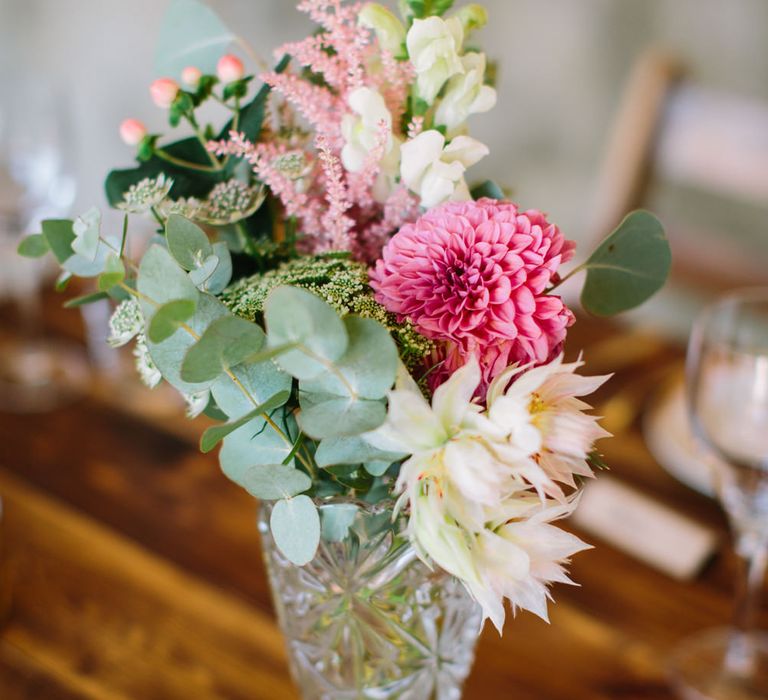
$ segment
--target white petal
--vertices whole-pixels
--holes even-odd
[[[432,402],[433,410],[444,427],[449,434],[456,432],[462,423],[481,378],[480,368],[477,359],[473,356],[463,367],[453,373],[450,378],[435,390]]]
[[[401,148],[401,164],[400,171],[403,182],[411,189],[416,190],[427,169],[440,158],[445,142],[443,135],[437,130],[428,130],[403,144]]]

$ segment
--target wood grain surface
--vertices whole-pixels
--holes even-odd
[[[0,493],[6,506],[1,531],[3,580],[11,579],[13,598],[0,631],[0,699],[5,700],[285,700],[299,698],[289,680],[282,640],[274,622],[255,524],[255,501],[219,473],[215,454],[201,455],[178,418],[167,417],[161,429],[142,420],[135,409],[122,409],[120,398],[100,381],[86,397],[43,416],[0,415]],[[503,639],[489,626],[481,636],[477,660],[466,687],[464,700],[672,700],[664,679],[664,662],[670,649],[688,633],[729,620],[733,560],[727,546],[696,582],[677,582],[606,545],[594,541],[595,549],[577,556],[570,570],[580,587],[555,587],[550,626],[526,613],[508,621]],[[680,485],[658,467],[646,449],[639,430],[642,411],[654,390],[679,368],[681,353],[653,337],[584,321],[573,331],[571,349],[585,348],[590,374],[616,370],[618,375],[597,398],[597,408],[617,436],[601,445],[614,474],[647,494],[721,531],[727,543],[724,517],[712,502]]]

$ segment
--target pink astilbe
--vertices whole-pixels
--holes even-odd
[[[349,250],[351,246],[349,231],[354,226],[354,222],[346,213],[351,205],[347,195],[347,189],[342,176],[342,169],[339,159],[333,155],[324,137],[318,134],[317,141],[318,151],[324,174],[326,195],[328,208],[322,219],[330,250]]]

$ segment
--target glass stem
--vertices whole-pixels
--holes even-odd
[[[739,674],[749,674],[754,663],[754,651],[750,635],[755,628],[760,607],[760,602],[768,558],[768,544],[764,538],[758,538],[752,533],[742,533],[738,538],[737,544],[738,566],[737,583],[732,638],[725,661],[727,670]]]

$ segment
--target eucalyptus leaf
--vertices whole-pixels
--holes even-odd
[[[219,453],[219,463],[224,474],[234,482],[240,484],[246,471],[254,465],[263,464],[282,464],[292,451],[292,444],[285,442],[279,434],[261,418],[255,418],[225,437]],[[278,411],[272,418],[285,434],[295,433],[296,425],[294,420],[288,413],[284,420]]]
[[[73,221],[66,219],[48,219],[41,222],[42,234],[58,262],[62,264],[73,255],[72,245],[75,237],[73,229]]]
[[[215,74],[217,61],[236,38],[215,12],[203,3],[196,0],[173,0],[167,10],[161,27],[155,59],[155,68],[158,76],[177,77],[186,66],[195,66],[207,74]]]
[[[99,275],[98,282],[98,286],[101,291],[107,291],[124,280],[125,276],[125,268],[121,258],[116,253],[109,253],[106,258],[103,272]]]
[[[292,384],[292,378],[270,361],[253,363],[242,363],[232,368],[231,372],[239,382],[257,402],[262,403],[275,394],[282,391],[290,391]],[[219,408],[231,419],[239,418],[252,410],[253,404],[227,374],[222,374],[211,384],[211,393]]]
[[[185,272],[172,257],[168,250],[155,243],[149,249],[142,258],[139,270],[137,288],[141,295],[140,301],[146,318],[151,317],[154,313],[157,305],[161,305],[167,302],[182,299],[188,299],[196,303],[200,295],[197,289]]]
[[[347,464],[370,463],[382,461],[387,464],[404,459],[407,455],[403,453],[388,452],[378,449],[359,436],[348,436],[344,437],[325,438],[321,441],[315,454],[315,460],[319,467],[326,467],[338,464]]]
[[[34,258],[38,258],[44,256],[50,249],[47,240],[43,234],[32,234],[24,237],[19,244],[17,250],[18,254],[25,257]]]
[[[367,472],[373,476],[381,476],[386,473],[386,472],[392,464],[392,461],[382,460],[376,460],[372,461],[369,461],[364,464],[364,467]]]
[[[610,316],[633,308],[643,303],[665,284],[671,265],[671,251],[663,227],[657,218],[647,211],[639,210],[629,214],[595,251],[584,265],[587,275],[581,298],[581,302],[585,310],[597,316]]]
[[[177,214],[170,214],[166,226],[166,236],[169,252],[184,270],[194,270],[200,267],[204,260],[213,255],[213,248],[207,236],[201,228],[186,218]]]
[[[247,469],[243,475],[240,485],[256,498],[266,500],[287,499],[308,490],[312,485],[312,480],[307,474],[293,467],[281,465],[255,465]]]
[[[311,437],[318,439],[331,437],[352,436],[373,430],[383,424],[386,417],[386,407],[382,401],[375,400],[342,398],[333,395],[315,394],[300,394],[301,411],[298,417],[300,428]]]
[[[216,255],[212,254],[201,261],[200,265],[190,270],[189,274],[190,278],[195,285],[203,291],[207,291],[207,283],[214,273],[219,264],[219,259]]]
[[[300,495],[290,499],[278,501],[274,504],[270,519],[270,528],[276,545],[283,555],[292,563],[298,566],[302,566],[308,563],[314,558],[320,539],[320,521],[317,509],[311,499],[305,495]]]
[[[200,338],[187,352],[181,366],[181,379],[194,383],[213,381],[223,372],[240,363],[262,347],[266,341],[264,331],[257,325],[238,317],[227,315],[211,323]]]
[[[321,535],[324,540],[330,542],[340,542],[346,539],[350,528],[354,522],[358,511],[358,506],[350,503],[335,503],[321,506],[319,510],[321,522]]]
[[[169,338],[178,330],[181,324],[189,320],[194,314],[196,310],[196,303],[188,299],[181,299],[168,302],[156,310],[149,323],[147,336],[153,343],[160,343]]]
[[[302,390],[309,393],[324,393],[355,398],[379,399],[384,397],[395,381],[398,363],[398,353],[397,348],[388,330],[375,320],[349,315],[342,319],[348,335],[348,346],[344,355],[335,362],[333,371],[327,371],[317,378],[302,383]]]
[[[98,292],[76,297],[67,301],[62,305],[66,308],[74,308],[103,300],[109,298],[109,295],[105,292]]]
[[[295,378],[302,380],[311,379],[327,371],[328,366],[340,358],[347,349],[348,339],[344,324],[334,309],[319,297],[305,290],[288,286],[280,286],[271,291],[265,302],[265,317],[268,335],[268,346],[275,347],[294,343],[297,348],[281,353],[275,361]]]
[[[93,207],[85,213],[77,218],[73,224],[73,230],[75,237],[71,245],[73,253],[81,257],[90,262],[95,262],[99,246],[101,219],[101,215],[98,209]]]
[[[253,408],[251,411],[235,421],[221,425],[208,428],[203,434],[200,441],[200,450],[205,453],[209,452],[222,440],[228,435],[260,416],[267,414],[285,404],[290,397],[290,391],[283,391],[276,394],[263,403]]]
[[[471,197],[475,200],[483,198],[490,198],[496,200],[505,200],[506,196],[501,187],[491,180],[487,180],[472,188],[471,193]]]
[[[220,241],[213,244],[213,252],[217,260],[217,265],[210,277],[207,278],[203,285],[204,290],[212,294],[219,294],[229,285],[232,275],[233,269],[231,255],[227,243]]]

